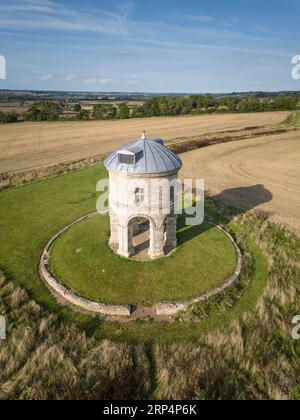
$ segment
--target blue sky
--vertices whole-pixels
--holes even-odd
[[[0,0],[0,54],[5,56],[7,61],[7,80],[0,80],[0,88],[60,90],[104,91],[189,92],[221,92],[259,90],[300,90],[300,82],[291,78],[292,57],[300,52],[300,4],[299,0],[190,0],[88,0],[84,1],[72,0]]]

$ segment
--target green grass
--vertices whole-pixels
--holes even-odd
[[[294,111],[296,112],[292,112],[287,118],[282,125],[287,128],[299,128],[300,126],[300,111]]]
[[[264,258],[261,258],[261,253],[259,247],[253,242],[249,240],[248,246],[251,251],[251,256],[254,267],[254,275],[251,281],[254,282],[251,287],[247,287],[238,291],[233,289],[225,291],[224,293],[238,293],[238,295],[242,296],[229,310],[225,311],[223,310],[219,311],[216,309],[205,323],[207,329],[212,329],[218,326],[221,317],[224,325],[229,323],[233,318],[239,318],[239,315],[255,308],[256,304],[263,293],[264,289],[266,286],[266,275],[267,267]],[[239,290],[239,285],[236,286]]]
[[[228,310],[221,313],[213,313],[207,320],[197,323],[188,323],[177,321],[172,322],[172,324],[166,323],[142,322],[136,323],[122,324],[114,333],[114,337],[121,337],[126,340],[148,341],[151,336],[151,340],[156,340],[160,342],[164,341],[168,342],[186,340],[198,341],[204,333],[220,328],[224,329],[232,321],[236,319],[240,319],[245,312],[254,310],[267,284],[268,278],[268,265],[258,246],[257,247],[251,240],[248,244],[249,250],[251,251],[255,266],[251,284],[244,292],[242,297]],[[138,337],[136,335],[137,331],[136,324],[139,324]],[[109,323],[105,326],[109,329]]]
[[[71,311],[58,305],[51,296],[39,277],[37,268],[42,250],[50,238],[59,230],[79,217],[95,210],[95,204],[97,196],[96,189],[96,182],[107,175],[103,165],[97,165],[83,171],[51,178],[16,189],[5,190],[0,193],[0,267],[10,278],[27,290],[33,299],[64,316],[70,317]],[[89,323],[91,318],[75,314],[75,318],[85,326]]]
[[[227,322],[241,316],[245,310],[253,309],[268,279],[268,269],[266,261],[258,247],[253,243],[249,242],[249,249],[255,258],[255,270],[252,283],[235,306],[223,315],[214,317],[206,322],[194,324],[175,322],[171,323],[137,322],[132,322],[124,324],[105,322],[96,316],[82,314],[74,311],[57,303],[40,279],[38,273],[38,265],[41,253],[48,240],[61,229],[81,216],[94,211],[97,196],[96,189],[96,183],[102,177],[106,176],[104,166],[100,164],[78,172],[59,176],[35,183],[16,189],[7,190],[0,192],[0,267],[9,278],[21,286],[28,292],[30,297],[49,310],[58,314],[61,321],[66,322],[74,322],[89,334],[94,334],[99,337],[107,337],[118,340],[147,341],[157,340],[161,341],[189,339],[199,340],[202,333],[212,328],[223,327],[225,318]],[[180,274],[184,277],[185,261]]]
[[[114,254],[107,245],[109,226],[109,216],[96,216],[73,227],[55,243],[51,255],[51,268],[54,274],[67,286],[81,296],[89,299],[111,304],[124,304],[148,306],[167,300],[172,301],[188,300],[201,295],[221,285],[234,273],[236,266],[236,257],[234,248],[230,240],[220,230],[208,224],[194,227],[190,226],[181,227],[178,232],[179,249],[169,257],[147,262],[129,261]]]

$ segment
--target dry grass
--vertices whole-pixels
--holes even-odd
[[[278,400],[293,399],[299,382],[300,369],[299,364],[300,353],[296,341],[291,340],[291,320],[300,306],[299,293],[300,289],[299,278],[299,270],[295,266],[295,260],[291,258],[290,251],[279,245],[285,232],[266,221],[259,221],[255,216],[249,221],[249,217],[244,216],[242,222],[250,235],[265,251],[271,264],[269,283],[254,312],[244,314],[243,319],[233,321],[229,327],[209,333],[200,344],[175,344],[171,346],[157,346],[157,372],[159,380],[158,392],[161,398],[172,399],[190,398],[205,399],[271,399]],[[286,243],[297,241],[295,237],[290,236]],[[299,240],[295,249],[299,250]],[[269,242],[271,234],[273,241]]]
[[[82,159],[68,163],[64,163],[42,168],[25,171],[5,173],[0,173],[0,191],[4,189],[17,187],[31,183],[35,181],[47,179],[51,177],[60,175],[72,172],[75,172],[90,166],[94,166],[95,164],[104,160],[107,155],[96,155],[98,156]]]
[[[240,129],[253,126],[258,127],[280,123],[288,116],[287,112],[269,113],[234,114],[199,116],[165,117],[114,121],[67,122],[35,123],[25,123],[9,124],[0,126],[0,173],[29,170],[77,160],[109,152],[122,144],[139,137],[142,130],[146,129],[149,137],[163,137],[166,141],[178,138],[193,137],[207,133]]]
[[[58,321],[56,316],[48,313],[35,303],[29,300],[25,292],[4,279],[1,274],[0,301],[0,307],[1,313],[6,315],[8,327],[8,342],[0,342],[0,399],[106,399],[110,398],[121,399],[134,398],[138,399],[147,397],[149,390],[149,365],[146,355],[144,346],[114,343],[106,340],[99,342],[87,336],[72,325],[61,325]]]

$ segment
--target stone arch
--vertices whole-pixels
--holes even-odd
[[[139,259],[155,259],[164,256],[174,250],[177,246],[177,216],[172,214],[166,215],[158,215],[157,217],[144,213],[135,213],[126,218],[121,218],[115,215],[111,215],[111,229],[110,246],[121,256],[128,258],[133,257],[141,252],[144,255],[139,255]],[[141,231],[137,223],[132,223],[137,219],[143,219],[149,223],[149,228],[143,231],[142,223],[140,223]],[[140,238],[136,238],[139,232],[140,232]],[[149,231],[149,237],[145,233]],[[146,249],[149,250],[147,255]]]
[[[149,224],[149,246],[146,248],[149,249],[148,253],[148,257],[153,258],[157,258],[156,253],[157,255],[157,245],[156,247],[157,239],[157,234],[156,234],[158,227],[158,223],[154,218],[147,214],[142,213],[138,213],[130,216],[127,220],[126,225],[128,237],[128,253],[130,257],[135,255],[134,237],[136,233],[136,226],[132,222],[137,219],[145,219]],[[145,237],[145,243],[147,240]],[[163,248],[162,251],[163,253]]]
[[[143,218],[149,220],[150,224],[151,227],[151,224],[154,229],[157,227],[157,224],[154,219],[150,216],[146,214],[137,214],[135,215],[131,215],[127,220],[127,226],[129,225],[132,220],[139,218]]]
[[[128,228],[128,247],[130,251],[130,256],[135,257],[141,260],[146,260],[150,256],[150,252],[153,246],[152,241],[153,241],[153,237],[152,233],[155,228],[155,223],[151,217],[139,215],[133,216],[128,219],[127,230]]]
[[[135,227],[133,221],[140,218],[148,221],[149,225],[149,234],[150,232],[148,243],[149,247],[146,248],[149,249],[148,255],[144,255],[145,259],[149,258],[154,259],[161,257],[165,255],[165,227],[162,220],[157,220],[151,216],[147,214],[142,213],[132,214],[131,216],[119,223],[118,254],[124,257],[128,258],[132,257],[136,254],[135,250],[134,241]]]

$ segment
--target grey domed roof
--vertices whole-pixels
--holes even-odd
[[[155,174],[172,172],[181,170],[182,162],[175,154],[165,147],[163,141],[159,139],[153,140],[142,139],[140,140],[131,142],[113,153],[105,160],[104,164],[108,170],[136,174]]]

